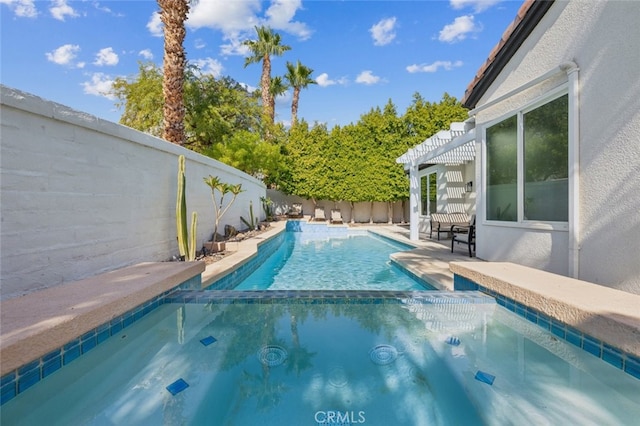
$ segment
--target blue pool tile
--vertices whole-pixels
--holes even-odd
[[[110,321],[111,327],[111,334],[112,336],[118,333],[122,330],[122,319],[123,318],[119,317],[114,319]]]
[[[637,362],[637,360],[634,360],[634,357],[628,356],[626,360],[625,361],[624,371],[638,379],[640,379],[640,362]]]
[[[97,339],[95,335],[90,338],[86,340],[83,340],[81,347],[82,353],[85,353],[89,351],[97,346]]]
[[[600,358],[602,354],[602,350],[601,346],[600,341],[597,340],[589,337],[588,336],[584,336],[583,341],[583,346],[582,346],[584,350]]]
[[[48,376],[62,367],[62,358],[63,357],[59,356],[57,357],[52,359],[44,363],[42,369],[42,377],[44,378]]]
[[[35,384],[40,381],[40,368],[29,371],[26,375],[20,375],[18,379],[18,393],[24,392],[27,389]]]
[[[200,340],[201,343],[205,346],[207,346],[217,341],[213,336],[209,336]]]
[[[175,395],[189,387],[188,383],[181,378],[180,378],[165,388],[171,393],[171,394],[175,396]]]
[[[546,330],[550,330],[551,324],[549,320],[541,317],[539,317],[538,320],[538,325]]]
[[[602,359],[617,368],[623,369],[623,358],[622,353],[618,350],[606,344],[603,344]]]
[[[582,337],[581,333],[580,333],[575,330],[571,329],[567,329],[566,334],[566,340],[576,346],[581,347],[582,347]]]
[[[14,383],[16,378],[16,372],[14,371],[12,372],[7,374],[3,376],[2,377],[0,381],[0,386],[4,387],[6,384],[10,383]]]
[[[78,358],[81,354],[80,346],[78,345],[70,348],[68,350],[66,347],[63,356],[63,364],[66,365]]]
[[[562,338],[563,339],[565,339],[566,333],[565,327],[562,324],[555,321],[552,321],[551,326],[551,332],[555,335]]]
[[[103,342],[110,337],[110,330],[107,326],[105,328],[101,330],[99,329],[96,336],[96,340],[97,344],[99,344]]]
[[[450,336],[446,339],[446,343],[452,345],[452,346],[456,346],[460,345],[460,339],[456,337],[452,336]]]
[[[1,387],[0,394],[0,404],[3,404],[14,398],[17,394],[16,386],[16,382],[12,382],[6,384]]]
[[[122,327],[123,329],[129,326],[134,323],[134,318],[132,313],[128,313],[130,314],[125,315],[122,322]]]
[[[31,371],[39,369],[40,361],[39,359],[38,359],[22,366],[18,369],[18,376],[20,377],[29,374]]]
[[[475,376],[475,379],[484,383],[491,385],[494,383],[495,377],[495,376],[485,372],[478,370]]]

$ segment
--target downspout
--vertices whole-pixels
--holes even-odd
[[[418,165],[412,161],[409,165],[410,193],[410,241],[419,241],[419,219],[420,197],[420,189],[418,173]]]
[[[579,279],[579,266],[581,241],[580,230],[580,195],[579,191],[580,175],[580,157],[579,159],[580,143],[579,94],[580,90],[579,81],[579,67],[573,62],[561,64],[560,68],[567,73],[568,79],[569,107],[568,115],[569,119],[568,128],[569,148],[568,146],[569,174],[569,204],[568,208],[569,220],[569,268],[568,272],[570,277]]]

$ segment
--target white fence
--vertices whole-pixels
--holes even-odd
[[[1,298],[6,299],[144,261],[165,261],[177,254],[175,215],[178,155],[186,156],[186,188],[189,223],[192,211],[198,211],[198,246],[210,239],[213,231],[214,215],[210,189],[202,179],[211,174],[228,183],[241,184],[244,189],[221,222],[244,229],[240,217],[248,218],[250,201],[256,215],[264,217],[259,197],[265,196],[265,188],[261,181],[221,163],[165,141],[114,123],[108,122],[22,92],[2,86],[0,107],[1,189],[0,266]]]

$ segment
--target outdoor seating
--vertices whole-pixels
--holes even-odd
[[[452,238],[451,252],[453,252],[455,243],[467,244],[468,249],[469,257],[472,257],[475,250],[476,243],[475,242],[475,226],[476,224],[475,215],[471,215],[471,220],[468,225],[451,225],[450,231]]]
[[[331,223],[334,224],[341,224],[343,223],[343,219],[341,213],[342,212],[338,209],[332,209],[331,212]]]
[[[302,203],[293,203],[287,214],[286,214],[288,218],[302,218],[303,216]]]
[[[324,208],[318,207],[315,208],[314,217],[313,221],[326,221],[326,218]]]
[[[432,238],[432,233],[436,232],[438,241],[440,238],[440,233],[446,233],[448,237],[451,233],[451,229],[453,225],[469,226],[471,222],[472,217],[464,213],[432,213],[430,216],[430,229],[429,238]]]

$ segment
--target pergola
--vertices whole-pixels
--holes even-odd
[[[410,240],[419,240],[419,229],[420,181],[418,173],[421,165],[430,164],[437,164],[456,165],[475,160],[475,128],[471,127],[474,123],[466,122],[456,122],[451,124],[449,130],[443,130],[430,137],[420,144],[412,148],[396,159],[397,163],[403,164],[405,169],[409,171],[410,187]]]

